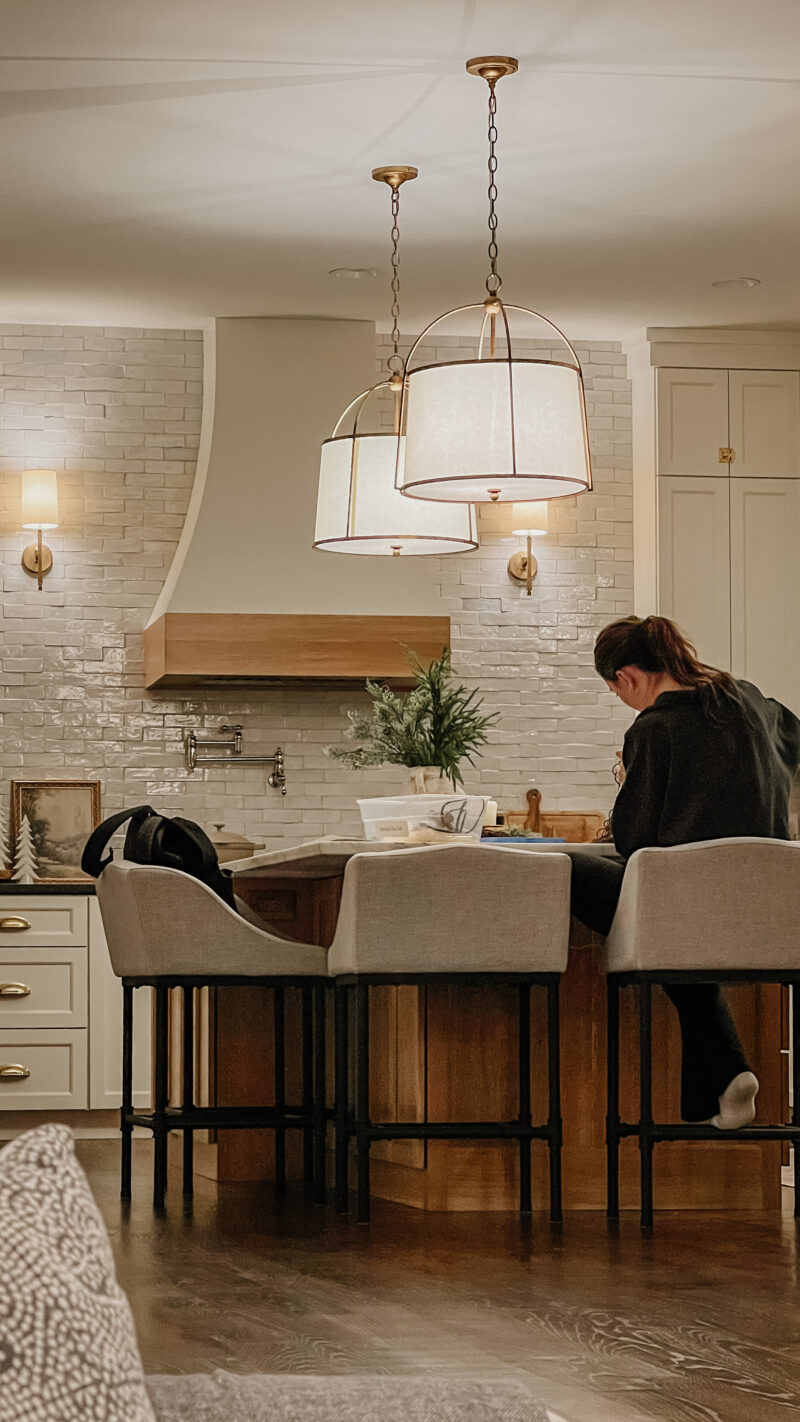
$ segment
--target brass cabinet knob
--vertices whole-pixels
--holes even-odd
[[[16,915],[13,915],[0,918],[0,931],[7,932],[23,931],[31,928],[30,922],[23,917]]]
[[[22,998],[31,995],[31,989],[28,985],[21,983],[10,982],[8,983],[0,983],[0,998]]]
[[[18,1064],[4,1064],[0,1066],[0,1079],[5,1080],[23,1080],[29,1078],[31,1073],[24,1065]]]

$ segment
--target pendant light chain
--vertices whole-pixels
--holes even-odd
[[[403,361],[399,353],[400,334],[399,329],[399,317],[400,313],[399,296],[400,285],[399,276],[399,186],[392,186],[391,197],[392,229],[391,227],[392,253],[391,259],[392,273],[391,289],[392,295],[391,315],[393,320],[391,335],[393,353],[388,362],[388,367],[392,374],[400,374],[403,369]]]
[[[489,296],[496,296],[502,284],[502,279],[497,269],[498,251],[497,235],[498,221],[496,210],[497,190],[496,181],[497,165],[496,146],[498,134],[496,124],[497,102],[495,84],[489,82],[488,129],[489,154],[488,163],[489,183],[488,187],[489,209],[488,223],[490,238],[488,249],[490,272],[485,284]]]

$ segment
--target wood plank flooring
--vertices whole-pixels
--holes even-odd
[[[652,1238],[642,1238],[634,1216],[626,1217],[615,1234],[600,1214],[572,1215],[560,1235],[538,1216],[528,1225],[512,1214],[427,1214],[377,1201],[371,1226],[361,1227],[305,1200],[298,1186],[282,1201],[266,1188],[203,1185],[191,1208],[184,1210],[178,1176],[172,1176],[167,1216],[156,1220],[150,1206],[150,1145],[136,1142],[134,1204],[125,1212],[117,1197],[117,1145],[105,1142],[80,1142],[79,1151],[111,1233],[121,1282],[131,1298],[147,1372],[237,1371],[512,1376],[526,1380],[546,1404],[572,1422],[776,1422],[800,1418],[800,1310],[797,1227],[789,1214],[661,1214]]]

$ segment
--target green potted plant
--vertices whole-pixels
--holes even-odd
[[[440,658],[425,668],[415,653],[408,651],[416,682],[411,692],[399,695],[387,687],[368,680],[365,687],[372,701],[371,711],[349,711],[347,738],[358,743],[354,748],[328,746],[326,754],[354,769],[390,764],[409,767],[412,793],[438,792],[444,779],[455,788],[463,786],[462,763],[474,764],[488,738],[487,731],[496,722],[498,713],[483,714],[478,692],[454,683],[450,651],[445,647]]]

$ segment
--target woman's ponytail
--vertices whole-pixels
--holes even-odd
[[[614,682],[621,668],[633,665],[648,673],[669,675],[679,686],[700,691],[709,714],[721,707],[725,699],[739,700],[736,682],[728,673],[700,662],[694,647],[671,620],[658,616],[649,616],[644,619],[632,616],[610,624],[599,633],[595,646],[595,668],[605,681]]]

